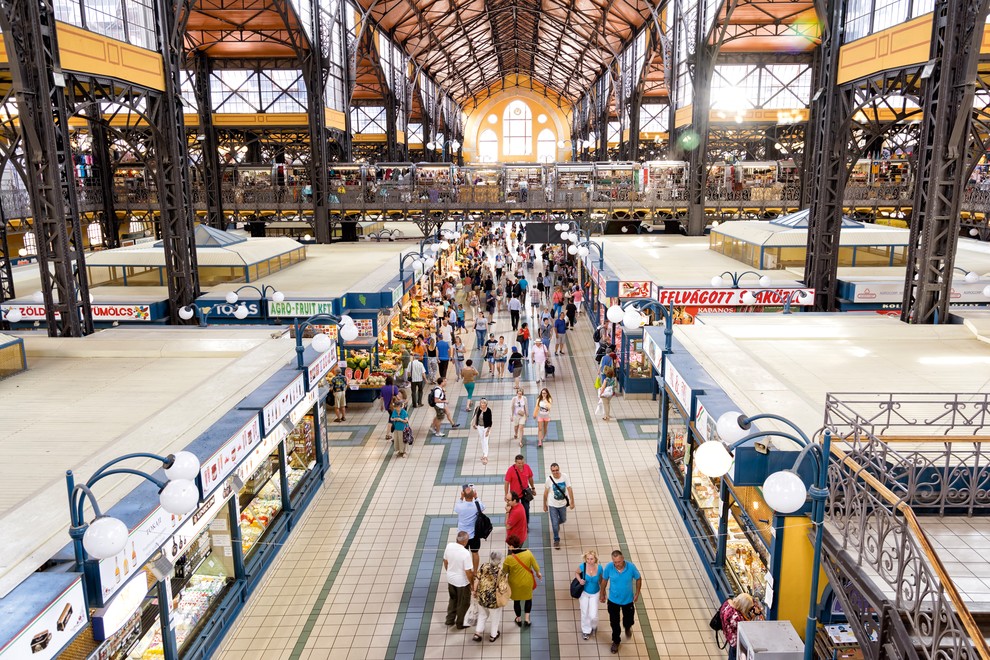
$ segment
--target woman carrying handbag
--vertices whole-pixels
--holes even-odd
[[[530,550],[521,548],[522,543],[518,537],[511,535],[505,539],[510,551],[503,564],[503,569],[508,571],[511,596],[514,602],[515,622],[517,626],[531,626],[530,614],[532,607],[533,592],[538,584],[537,580],[542,578],[539,565]]]

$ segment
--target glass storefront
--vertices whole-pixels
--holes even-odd
[[[670,392],[666,391],[664,399],[667,407],[667,426],[666,449],[671,465],[675,468],[682,484],[686,473],[688,426],[688,416],[679,406]]]

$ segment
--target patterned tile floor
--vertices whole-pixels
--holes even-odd
[[[546,446],[537,449],[535,422],[527,429],[524,453],[537,475],[538,504],[550,462],[559,462],[574,488],[576,506],[562,530],[562,550],[552,550],[549,519],[534,506],[529,541],[546,578],[535,592],[531,629],[512,626],[511,609],[503,615],[503,635],[494,643],[473,643],[470,632],[448,630],[444,624],[447,595],[442,566],[443,548],[455,536],[456,518],[451,513],[461,483],[474,482],[490,513],[502,513],[503,476],[519,449],[511,439],[507,402],[512,393],[511,378],[479,381],[475,397],[488,396],[495,415],[488,466],[480,464],[480,445],[460,414],[462,426],[441,439],[428,434],[429,414],[419,409],[412,414],[416,440],[408,458],[392,457],[391,443],[384,440],[384,414],[375,406],[356,406],[347,415],[352,424],[331,424],[331,474],[223,642],[217,657],[227,659],[473,658],[540,659],[611,657],[607,611],[602,607],[599,633],[586,642],[581,639],[578,603],[569,597],[568,585],[585,549],[595,548],[605,562],[612,549],[620,548],[644,576],[643,597],[638,605],[633,639],[620,645],[620,657],[667,658],[722,658],[707,625],[715,606],[715,596],[669,494],[658,480],[655,454],[656,402],[616,398],[612,412],[619,421],[605,422],[593,415],[595,367],[589,320],[581,316],[577,329],[568,335],[568,355],[556,358],[557,376],[547,384],[554,397],[553,419]],[[493,516],[496,531],[482,546],[482,558],[492,549],[505,550],[502,516]],[[463,408],[463,384],[451,382],[447,394]],[[530,398],[538,392],[527,367],[523,384]],[[507,313],[500,313],[494,327],[509,329]],[[473,348],[473,333],[463,335]]]

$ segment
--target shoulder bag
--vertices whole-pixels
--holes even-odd
[[[513,558],[525,569],[529,572],[533,580],[533,589],[536,589],[538,585],[537,580],[535,574],[531,568],[524,563],[519,559],[518,554],[513,554]]]
[[[532,489],[526,486],[518,467],[515,467],[519,484],[521,490],[519,494],[522,501],[529,502],[534,499],[534,494]]]
[[[570,585],[570,594],[572,598],[579,599],[584,592],[584,586],[577,577],[574,577]],[[584,566],[582,564],[581,579],[586,579],[585,570]]]
[[[554,490],[557,495],[554,499],[559,499],[563,498],[565,501],[565,506],[570,506],[570,501],[565,489],[561,489],[559,485],[555,481],[551,475],[550,479],[554,487]]]

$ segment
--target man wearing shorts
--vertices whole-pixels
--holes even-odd
[[[475,526],[479,511],[478,506],[482,512],[486,509],[485,505],[478,499],[474,484],[463,484],[460,499],[454,506],[454,512],[458,517],[457,530],[468,533],[469,539],[467,547],[472,552],[472,561],[475,573],[477,573],[479,564],[479,554],[481,539],[475,537]]]
[[[339,422],[346,421],[346,395],[347,381],[343,372],[338,369],[337,373],[330,381],[330,388],[334,396],[335,417],[334,422]]]
[[[441,430],[442,421],[446,418],[451,424],[452,428],[459,428],[459,424],[454,423],[447,409],[447,402],[444,387],[446,379],[440,376],[433,387],[435,417],[432,424],[434,435],[438,437],[444,437],[445,435]]]

